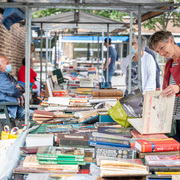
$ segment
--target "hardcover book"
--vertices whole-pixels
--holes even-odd
[[[143,105],[143,114],[142,118],[130,119],[130,117],[128,120],[131,125],[138,131],[142,134],[146,134],[165,133],[169,133],[171,132],[171,128],[173,112],[175,96],[167,97],[162,97],[164,96],[160,95],[161,91],[146,91],[145,94]]]
[[[39,148],[37,152],[37,157],[68,157],[66,158],[75,157],[84,158],[84,148],[70,147],[63,147],[47,146],[43,146],[39,147]]]
[[[145,157],[145,161],[146,165],[151,166],[173,166],[177,167],[175,166],[180,166],[180,156],[176,155],[153,155],[155,156],[146,155]]]
[[[100,142],[105,142],[112,143],[121,144],[130,145],[130,144],[129,140],[117,139],[110,138],[96,137],[90,136],[89,139],[89,141]]]
[[[93,141],[89,141],[88,144],[90,146],[102,145],[113,146],[120,147],[129,148],[132,146],[125,144],[115,143],[107,142]]]
[[[61,173],[61,175],[65,175],[69,174],[68,175],[72,174],[73,175],[78,173],[78,166],[80,165],[40,165],[37,160],[36,166],[31,166],[33,167],[27,166],[28,167],[23,167],[23,160],[19,160],[19,161],[16,167],[13,169],[13,173],[25,174],[34,173],[52,173],[60,175]],[[76,168],[76,169],[74,168],[75,166]]]
[[[168,151],[179,151],[179,144],[180,146],[179,142],[172,138],[169,138],[165,139],[137,139],[135,143],[135,148],[141,152],[151,152]]]
[[[132,130],[131,133],[132,137],[135,138],[139,138],[143,139],[141,138],[145,139],[149,138],[150,139],[164,139],[168,138],[165,134],[161,133],[155,134],[141,134],[137,131],[136,130]]]
[[[60,84],[64,82],[63,76],[60,69],[55,69],[57,70],[52,71],[53,75],[56,75],[57,77],[58,84]]]
[[[111,126],[107,127],[99,126],[98,129],[99,134],[100,133],[111,134],[116,135],[120,135],[126,137],[131,138],[131,130],[133,130],[133,128],[129,128],[115,127],[109,127]]]
[[[114,160],[119,158],[126,159],[135,159],[137,158],[137,154],[136,150],[128,148],[117,147],[111,146],[96,145],[95,148],[95,153],[96,159],[98,156],[105,157],[109,157],[114,158]]]

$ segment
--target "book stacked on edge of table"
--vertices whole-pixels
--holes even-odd
[[[156,173],[154,174],[161,175],[167,175],[176,174],[180,175],[180,156],[178,155],[146,155],[145,158],[145,162],[148,168],[149,172]]]

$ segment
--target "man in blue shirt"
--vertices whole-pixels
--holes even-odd
[[[115,70],[115,62],[117,58],[117,52],[111,45],[111,40],[109,37],[109,52],[108,67],[109,72],[108,70],[109,74],[108,75],[108,81],[107,80],[106,74],[107,72],[107,59],[104,66],[103,73],[105,79],[105,83],[106,82],[111,82],[111,79],[114,74]],[[104,44],[107,48],[107,39],[106,37]]]
[[[25,119],[24,98],[23,100],[23,98],[22,93],[24,93],[24,86],[19,84],[17,80],[11,75],[9,73],[11,72],[12,68],[10,62],[7,57],[3,56],[0,56],[0,80],[1,84],[0,89],[0,102],[17,102],[21,105],[17,106],[9,106],[8,109],[10,115],[14,118],[19,117],[17,118]]]

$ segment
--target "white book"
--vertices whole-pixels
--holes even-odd
[[[54,144],[54,134],[28,134],[26,138],[26,147],[41,146],[53,146]]]
[[[31,179],[36,180],[49,180],[49,174],[41,173],[29,173],[26,179],[27,180],[33,180]]]
[[[49,97],[48,100],[48,102],[46,103],[51,104],[55,104],[62,105],[66,106],[69,105],[69,97]]]
[[[131,125],[138,131],[142,134],[146,134],[165,133],[170,133],[171,131],[172,119],[174,106],[175,96],[168,97],[164,97],[160,95],[161,91],[146,91],[145,93],[143,105],[143,113],[142,118],[129,118],[128,120]]]

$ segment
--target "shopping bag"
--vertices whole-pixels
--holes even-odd
[[[18,127],[13,127],[9,135],[9,139],[16,139],[18,137],[18,133],[19,129]]]
[[[143,101],[144,99],[142,94],[139,89],[136,89],[126,96],[125,96],[118,101],[115,106],[108,110],[108,112],[112,119],[118,123],[122,126],[124,127],[128,127],[131,126],[129,122],[128,121],[127,122],[128,118],[142,117],[142,115],[143,105],[142,107]]]
[[[8,125],[4,126],[4,129],[1,133],[1,140],[5,140],[9,139],[10,131],[10,129]]]

